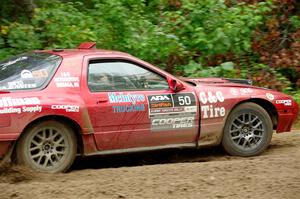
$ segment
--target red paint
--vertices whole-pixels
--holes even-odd
[[[111,51],[91,49],[95,43],[85,43],[76,50],[50,51],[41,51],[61,56],[64,59],[46,88],[42,90],[31,91],[6,92],[0,92],[0,98],[8,97],[15,98],[36,97],[40,100],[42,108],[42,112],[29,113],[0,114],[0,157],[5,154],[11,141],[17,140],[19,136],[29,124],[38,119],[45,116],[60,116],[68,118],[75,122],[80,126],[83,143],[83,150],[85,154],[95,153],[99,150],[128,149],[128,148],[158,146],[191,143],[201,142],[201,135],[209,136],[217,132],[222,132],[226,119],[231,110],[239,103],[249,100],[260,99],[274,106],[278,115],[277,132],[290,131],[292,123],[296,120],[298,113],[298,106],[292,98],[284,94],[278,92],[247,85],[235,84],[219,78],[203,79],[192,79],[195,85],[183,81],[152,65],[125,53]],[[142,95],[146,98],[137,103],[145,108],[144,111],[120,113],[114,113],[112,105],[121,106],[132,104],[119,102],[114,104],[111,103],[107,92],[101,92],[93,93],[88,89],[87,80],[87,69],[89,61],[97,59],[117,59],[130,61],[150,70],[164,77],[169,84],[174,89],[164,90],[140,91],[123,91],[123,94]],[[150,95],[154,95],[175,94],[176,93],[194,93],[196,100],[197,111],[193,123],[193,128],[188,128],[177,130],[158,130],[154,132],[151,129],[151,121],[149,118],[149,102],[147,98]],[[55,78],[59,78],[64,72],[68,72],[73,77],[79,77],[79,87],[62,88],[58,88],[55,82]],[[52,105],[70,105],[79,106],[79,112],[68,112],[64,109],[53,109]],[[291,107],[276,103],[276,100],[286,100],[291,100],[292,104]],[[268,99],[266,93],[272,94],[274,99]],[[178,91],[173,91],[177,87]]]

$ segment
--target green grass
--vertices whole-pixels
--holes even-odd
[[[300,131],[300,115],[299,118],[295,124],[294,122],[293,129],[299,129]]]

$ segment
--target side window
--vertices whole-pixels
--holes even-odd
[[[168,89],[169,86],[165,78],[151,71],[145,69],[137,65],[128,62],[116,61],[110,61],[108,62],[90,62],[88,69],[88,83],[89,89],[93,92],[101,91],[124,90],[161,90]]]

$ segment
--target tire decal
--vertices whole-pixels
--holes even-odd
[[[182,93],[178,94],[172,94],[150,95],[148,96],[149,108],[149,117],[151,121],[151,130],[154,131],[181,129],[194,128],[195,126],[195,117],[197,112],[196,99],[194,93]]]
[[[214,118],[223,117],[226,115],[226,111],[225,107],[219,105],[225,101],[225,98],[223,92],[219,91],[213,92],[214,91],[209,91],[207,92],[200,92],[199,95],[199,99],[201,103],[201,115],[202,119],[207,119]]]

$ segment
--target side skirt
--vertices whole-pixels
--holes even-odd
[[[186,143],[184,144],[174,144],[161,146],[143,147],[131,148],[123,149],[107,150],[103,151],[99,151],[91,153],[85,154],[85,156],[102,155],[119,154],[127,153],[131,153],[147,151],[151,151],[167,149],[185,148],[195,148],[197,147],[195,143]]]

